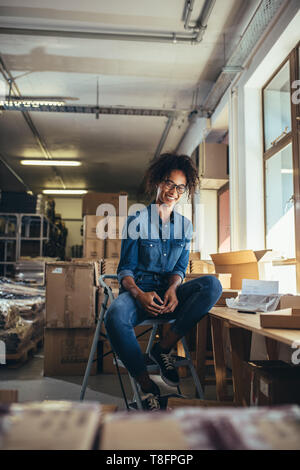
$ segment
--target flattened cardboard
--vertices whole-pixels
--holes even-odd
[[[45,329],[44,340],[44,376],[83,376],[85,372],[90,351],[94,335],[94,329]],[[97,372],[97,358],[95,353],[95,355],[91,371],[91,375],[95,375]]]
[[[231,286],[232,289],[242,289],[242,279],[260,279],[259,268],[258,263],[273,259],[272,258],[272,250],[261,250],[259,251],[245,250],[236,251],[212,254],[210,255],[214,263],[215,267],[216,273],[232,273]],[[270,251],[271,253],[265,254]]]
[[[95,282],[96,266],[94,262],[55,262],[46,264],[46,328],[89,328],[94,326],[95,322],[95,303],[96,297]]]

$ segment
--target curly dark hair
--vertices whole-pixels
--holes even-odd
[[[187,181],[188,197],[190,197],[194,194],[199,182],[198,172],[192,159],[186,155],[178,155],[171,153],[166,153],[162,155],[152,163],[146,172],[143,183],[144,191],[150,196],[152,196],[157,185],[167,178],[173,170],[181,170],[185,174]]]

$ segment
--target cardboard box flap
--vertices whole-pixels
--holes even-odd
[[[230,265],[243,264],[257,262],[257,259],[255,253],[251,250],[243,250],[241,251],[226,252],[222,253],[210,254],[211,257],[215,265],[215,266]]]
[[[262,250],[254,251],[255,256],[257,261],[268,261],[273,259],[274,255],[271,249],[265,249],[267,250]]]

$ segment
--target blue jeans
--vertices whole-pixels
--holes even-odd
[[[151,316],[142,308],[138,301],[133,298],[130,293],[121,289],[119,295],[112,303],[106,313],[104,321],[107,333],[113,348],[133,378],[137,377],[146,371],[144,359],[133,328]],[[218,279],[213,276],[207,275],[191,280],[180,285],[177,290],[178,305],[174,312],[163,315],[165,319],[175,319],[170,328],[181,338],[201,320],[209,311],[217,301],[221,295],[222,291],[222,287]],[[167,282],[160,275],[154,274],[145,274],[136,280],[136,284],[145,292],[156,291],[163,301],[164,294],[168,287]]]

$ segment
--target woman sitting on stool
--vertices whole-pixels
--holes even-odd
[[[176,343],[206,315],[219,298],[222,290],[219,280],[213,276],[207,275],[182,284],[188,263],[190,246],[193,232],[192,222],[173,209],[175,205],[187,190],[189,197],[193,195],[198,183],[197,171],[190,157],[171,154],[164,154],[153,163],[147,171],[145,178],[146,189],[149,194],[156,191],[155,199],[148,207],[133,216],[129,216],[123,230],[120,260],[117,271],[120,288],[119,296],[110,305],[105,318],[105,325],[111,343],[115,351],[131,375],[139,384],[145,409],[156,410],[160,408],[159,400],[160,392],[159,387],[149,378],[144,359],[133,328],[147,318],[162,315],[176,319],[159,343],[155,343],[150,352],[150,357],[159,366],[162,379],[170,386],[178,386],[179,377],[170,352]]]

